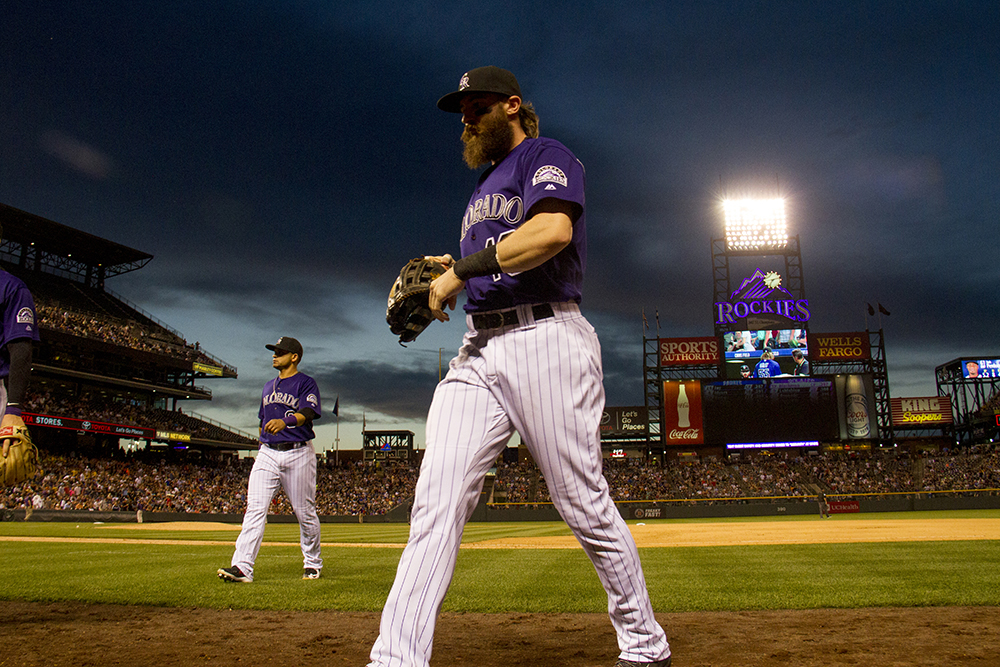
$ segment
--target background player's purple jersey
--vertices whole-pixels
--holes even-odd
[[[9,375],[10,365],[9,355],[6,347],[11,341],[23,338],[38,341],[39,337],[33,298],[25,284],[18,278],[0,269],[0,297],[2,297],[2,322],[0,322],[0,369],[0,377],[5,377]]]
[[[276,378],[268,382],[263,389],[259,413],[260,425],[262,426],[272,419],[281,419],[305,408],[311,408],[316,414],[316,420],[321,415],[320,394],[315,380],[300,372],[288,378]],[[261,430],[260,441],[266,444],[312,440],[314,435],[311,422],[307,422],[301,426],[286,428],[274,435]]]
[[[524,140],[499,163],[486,170],[480,178],[463,220],[461,234],[461,252],[464,257],[496,243],[520,226],[533,205],[547,197],[569,201],[585,208],[585,175],[583,166],[567,148],[557,141],[546,138]],[[472,278],[466,283],[467,301],[465,310],[471,312],[509,308],[519,304],[573,301],[580,303],[582,296],[582,284],[586,261],[586,237],[585,214],[581,214],[574,224],[572,242],[557,255],[540,266],[512,276],[505,274]]]

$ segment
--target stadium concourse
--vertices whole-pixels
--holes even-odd
[[[695,463],[672,462],[664,464],[607,460],[603,471],[616,501],[688,500],[722,503],[781,497],[782,502],[813,501],[819,490],[828,495],[877,494],[921,494],[1000,495],[1000,450],[990,445],[977,447],[910,458],[892,453],[827,454],[814,456],[746,454],[728,461],[709,459]],[[167,462],[159,453],[141,452],[113,459],[51,454],[43,456],[43,473],[34,480],[4,490],[0,498],[2,509],[176,512],[203,514],[241,514],[245,508],[245,492],[250,460]],[[345,463],[319,466],[317,485],[317,503],[321,516],[372,516],[384,514],[411,501],[418,469],[406,464]],[[532,462],[498,463],[490,500],[496,509],[532,506],[550,502],[545,482]],[[289,516],[292,510],[284,494],[277,495],[270,513]]]

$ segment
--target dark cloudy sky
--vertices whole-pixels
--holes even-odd
[[[883,318],[892,396],[934,395],[934,366],[958,357],[1000,355],[1000,273],[997,208],[1000,195],[1000,5],[996,2],[575,2],[384,3],[307,1],[32,1],[5,3],[0,28],[0,202],[153,254],[150,265],[107,285],[240,369],[238,381],[205,381],[217,398],[189,408],[246,430],[254,430],[259,388],[272,373],[265,345],[281,335],[296,335],[307,347],[302,369],[318,378],[328,409],[341,397],[340,447],[359,447],[362,415],[370,428],[411,428],[422,445],[423,419],[440,367],[460,345],[462,323],[436,324],[407,349],[399,347],[383,322],[387,292],[400,266],[415,255],[457,251],[460,220],[476,176],[460,162],[459,118],[436,110],[435,103],[471,67],[494,63],[512,70],[540,113],[542,133],[568,145],[587,167],[590,256],[583,308],[602,336],[609,406],[642,404],[642,311],[659,311],[662,336],[712,335],[711,237],[721,235],[722,196],[786,196],[791,232],[799,235],[813,333],[863,330],[867,303],[881,303],[893,314]],[[318,429],[320,445],[333,447],[335,420]]]

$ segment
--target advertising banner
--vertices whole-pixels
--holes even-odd
[[[878,426],[873,398],[874,394],[871,376],[867,374],[848,374],[835,377],[839,416],[840,436],[841,440],[856,439],[866,440],[878,437]]]
[[[617,438],[646,437],[648,432],[648,412],[645,406],[636,406],[634,407],[605,407],[599,428],[601,439],[609,438],[613,439]]]
[[[702,364],[710,365],[719,363],[719,343],[716,337],[697,337],[693,338],[659,338],[660,366],[668,366]]]
[[[841,513],[856,513],[860,512],[860,505],[859,501],[828,501],[828,510],[830,514]]]
[[[662,426],[666,444],[678,445],[704,444],[704,430],[702,408],[701,381],[697,380],[688,381],[664,381],[663,386],[663,395]]]
[[[895,427],[913,427],[949,425],[953,423],[952,407],[949,396],[936,396],[934,397],[900,398],[890,398],[892,422]]]
[[[219,376],[220,378],[223,374],[223,369],[220,367],[199,362],[192,362],[193,371],[203,373],[207,375]]]
[[[811,358],[815,361],[852,361],[870,359],[870,346],[867,332],[858,332],[821,334],[813,332],[810,336]]]
[[[25,424],[39,427],[66,429],[98,434],[104,434],[136,438],[151,439],[156,438],[156,431],[150,428],[92,421],[84,419],[61,417],[29,413],[25,412],[23,418]]]
[[[164,431],[157,431],[157,437],[163,440],[186,442],[191,442],[191,435],[187,434]]]

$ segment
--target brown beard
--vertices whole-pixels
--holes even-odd
[[[510,150],[514,137],[513,129],[507,119],[503,106],[498,104],[492,112],[482,117],[477,125],[465,127],[461,138],[464,143],[463,158],[467,165],[472,169],[476,169],[484,164],[499,162]]]

